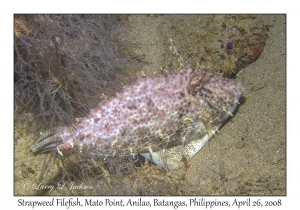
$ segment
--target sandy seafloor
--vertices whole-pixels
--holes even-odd
[[[272,21],[273,25],[270,29],[268,38],[262,53],[257,60],[243,68],[238,74],[236,79],[241,81],[244,89],[243,93],[244,103],[240,105],[236,113],[206,145],[195,157],[190,160],[189,167],[184,171],[183,182],[180,186],[185,186],[183,190],[178,189],[169,193],[169,195],[251,195],[286,195],[286,189],[286,22],[285,15],[270,15],[261,17],[261,20]],[[148,52],[147,59],[152,59],[149,68],[145,68],[143,72],[148,75],[161,71],[160,59],[162,59],[161,52],[166,51],[159,43],[163,42],[169,45],[168,40],[161,40],[161,36],[156,35],[161,32],[156,29],[156,24],[161,24],[161,22],[153,20],[165,17],[149,16],[130,16],[130,21],[141,23],[141,33],[145,36],[137,39],[152,43],[157,48],[152,48],[146,45],[140,49],[142,54]],[[32,195],[32,189],[24,189],[24,183],[32,180],[35,175],[30,174],[28,167],[36,168],[35,164],[42,163],[35,162],[29,151],[15,153],[15,195]],[[28,143],[24,143],[26,137],[16,134],[15,145],[15,152],[28,148]],[[28,172],[24,175],[25,167]],[[151,193],[156,194],[155,189]]]
[[[265,47],[259,58],[240,72],[237,79],[242,81],[244,89],[243,95],[247,101],[240,106],[235,116],[221,129],[220,133],[210,140],[210,141],[193,160],[195,163],[190,171],[191,179],[192,180],[193,175],[201,176],[202,181],[199,186],[209,195],[213,190],[215,194],[227,194],[232,195],[239,194],[262,195],[286,195],[286,46],[285,16],[275,16],[276,21],[270,31],[270,35]]]

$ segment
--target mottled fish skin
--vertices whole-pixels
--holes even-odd
[[[126,87],[115,95],[91,110],[89,114],[79,122],[69,127],[61,127],[54,129],[41,137],[39,141],[30,148],[33,153],[47,153],[56,151],[61,155],[68,154],[68,151],[76,149],[80,152],[87,152],[92,155],[128,156],[140,153],[147,158],[160,165],[177,168],[183,154],[191,157],[199,151],[213,134],[232,113],[235,109],[242,92],[242,87],[240,82],[220,76],[204,70],[187,67],[176,72],[160,76],[142,77]],[[163,161],[163,157],[169,157],[174,160]]]

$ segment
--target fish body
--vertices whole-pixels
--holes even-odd
[[[81,152],[87,152],[92,155],[117,156],[128,156],[140,154],[159,165],[174,168],[178,168],[182,163],[183,158],[189,158],[194,156],[233,112],[237,108],[238,101],[242,94],[241,82],[216,75],[206,70],[188,67],[169,74],[150,77],[143,77],[126,86],[112,97],[90,110],[89,114],[79,122],[69,127],[59,127],[51,130],[42,135],[39,141],[30,148],[33,153],[47,153],[56,151],[62,156],[75,149]]]

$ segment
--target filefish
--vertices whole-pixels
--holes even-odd
[[[139,154],[161,166],[171,168],[177,168],[183,165],[184,160],[188,160],[192,157],[203,147],[219,128],[234,111],[239,103],[242,92],[241,82],[218,75],[206,70],[194,68],[188,66],[173,72],[158,76],[145,76],[134,81],[126,86],[122,90],[90,110],[89,114],[78,122],[68,127],[57,127],[45,132],[40,138],[30,149],[35,154],[56,152],[60,155],[67,155],[75,152],[106,156],[134,156]]]

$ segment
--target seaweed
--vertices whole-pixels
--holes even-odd
[[[122,88],[127,83],[134,78],[139,67],[143,63],[142,58],[132,53],[137,45],[127,40],[127,32],[130,27],[126,20],[126,16],[108,15],[15,15],[14,20],[14,64],[15,106],[15,120],[18,120],[18,116],[25,111],[33,114],[36,127],[32,126],[34,131],[43,130],[53,127],[69,125],[75,122],[77,118],[84,116],[89,110],[93,106]],[[89,100],[92,95],[93,99]]]

